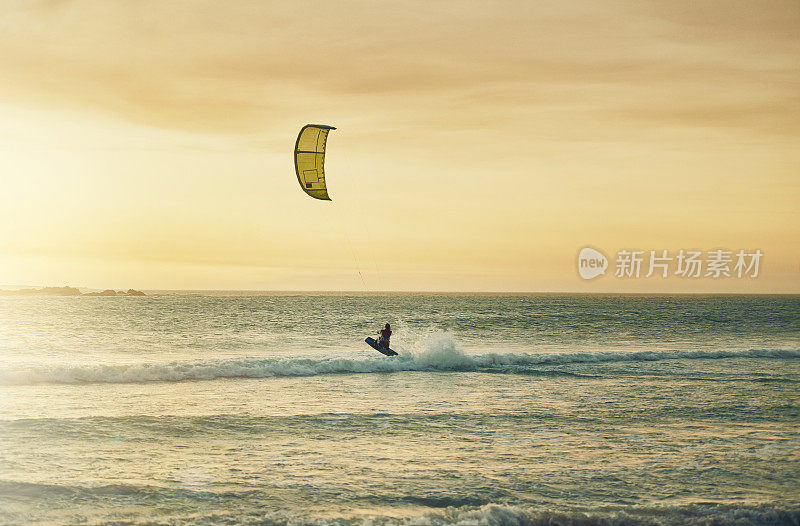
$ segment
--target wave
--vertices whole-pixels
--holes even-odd
[[[217,500],[221,497],[233,497],[242,495],[233,492],[223,493],[182,488],[167,488],[159,486],[140,484],[127,484],[123,483],[88,486],[22,482],[4,480],[0,480],[0,494],[9,497],[54,498],[65,497],[81,499],[103,497],[128,497],[144,499],[185,498],[197,501],[202,500]]]
[[[419,526],[469,525],[524,526],[543,526],[560,525],[564,526],[619,525],[648,525],[653,526],[690,525],[735,525],[739,526],[773,524],[798,524],[800,520],[800,509],[796,508],[783,509],[766,505],[749,507],[718,504],[679,506],[647,507],[631,507],[623,509],[598,512],[580,512],[526,509],[520,507],[489,504],[472,510],[450,509],[442,513],[436,513],[399,521],[395,519],[372,521],[373,524],[391,524],[396,523]]]
[[[61,510],[61,503],[78,501],[95,503],[93,522],[103,522],[108,519],[108,509],[99,504],[117,503],[123,498],[130,513],[137,513],[137,520],[147,519],[135,505],[150,505],[155,500],[169,500],[174,503],[197,505],[203,503],[210,505],[225,503],[225,509],[204,510],[185,515],[185,505],[172,510],[161,508],[153,518],[160,523],[205,525],[210,524],[316,524],[320,526],[370,525],[375,526],[473,526],[480,525],[503,526],[610,526],[734,525],[738,526],[800,524],[800,508],[791,506],[783,507],[772,504],[749,505],[735,505],[715,503],[699,503],[681,506],[607,506],[592,510],[554,509],[491,503],[480,505],[462,504],[451,499],[432,502],[427,499],[413,499],[415,503],[430,509],[427,513],[405,517],[374,515],[366,517],[362,514],[351,516],[313,516],[286,509],[276,511],[262,505],[266,495],[258,491],[228,492],[200,491],[189,488],[168,488],[159,486],[118,484],[89,487],[0,481],[1,494],[17,499],[18,504],[34,500],[39,518],[47,518],[48,504],[58,510],[61,521],[75,510]],[[0,512],[0,518],[12,519],[8,514]],[[86,520],[84,508],[81,512],[81,519]]]
[[[236,378],[294,377],[343,374],[390,373],[406,371],[468,371],[577,376],[591,378],[595,375],[567,371],[535,370],[535,366],[549,366],[619,362],[645,362],[696,359],[714,360],[734,358],[795,359],[800,358],[800,350],[774,349],[678,351],[669,351],[526,353],[520,354],[510,353],[466,354],[458,348],[451,336],[444,334],[429,340],[425,350],[415,353],[403,353],[396,357],[344,358],[337,356],[314,358],[295,357],[277,358],[250,358],[105,365],[66,365],[50,366],[36,365],[7,367],[0,371],[0,385],[176,382]]]

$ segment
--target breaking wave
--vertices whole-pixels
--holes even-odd
[[[694,525],[698,526],[796,525],[800,523],[800,508],[764,504],[751,506],[708,503],[701,503],[682,506],[639,506],[609,507],[593,511],[576,511],[565,509],[533,508],[492,503],[479,506],[442,505],[439,510],[437,503],[426,505],[431,511],[420,515],[404,517],[374,516],[338,516],[318,517],[299,515],[287,510],[273,510],[268,507],[254,505],[263,496],[257,491],[220,493],[189,488],[168,488],[155,486],[115,484],[90,487],[21,483],[0,480],[0,488],[6,496],[20,498],[36,498],[37,502],[58,503],[75,499],[104,504],[124,499],[128,504],[149,502],[153,499],[171,499],[188,504],[213,503],[224,499],[238,503],[233,509],[170,516],[168,522],[172,524],[269,524],[285,526],[295,524],[315,524],[319,526],[453,526],[660,526]],[[107,511],[98,507],[96,519],[100,519]],[[0,518],[12,519],[8,514],[0,513]]]
[[[784,509],[767,506],[746,507],[717,504],[705,505],[651,507],[631,507],[616,511],[611,510],[602,512],[578,512],[547,510],[533,510],[512,506],[489,504],[479,508],[470,510],[449,509],[442,513],[437,513],[406,520],[372,521],[387,524],[398,523],[406,525],[433,526],[455,525],[532,526],[587,526],[598,525],[609,526],[642,525],[661,526],[684,525],[735,525],[740,526],[774,524],[797,524],[800,519],[800,509]]]
[[[0,371],[0,385],[116,383],[172,382],[238,378],[294,377],[341,374],[389,373],[405,371],[470,371],[552,375],[556,371],[550,370],[535,371],[535,366],[549,366],[619,362],[648,362],[668,360],[747,358],[784,359],[800,359],[800,350],[768,350],[764,349],[736,350],[670,351],[526,353],[520,354],[508,353],[466,354],[458,348],[453,338],[446,334],[441,334],[429,339],[421,352],[401,352],[400,356],[390,358],[378,357],[343,358],[339,356],[308,358],[296,356],[283,358],[248,358],[105,365],[72,365],[46,366],[38,365],[7,367]],[[564,370],[563,374],[574,374]]]

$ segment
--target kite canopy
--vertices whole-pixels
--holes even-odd
[[[324,168],[326,142],[329,131],[337,128],[331,126],[314,124],[307,124],[299,131],[294,151],[296,173],[301,187],[308,195],[314,198],[324,200],[330,200],[327,190]]]

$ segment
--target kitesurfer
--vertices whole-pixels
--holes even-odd
[[[389,348],[391,334],[392,334],[389,323],[386,323],[385,328],[379,331],[380,336],[377,343],[379,347],[385,348]]]

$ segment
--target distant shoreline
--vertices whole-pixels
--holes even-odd
[[[733,296],[800,296],[798,292],[776,292],[754,293],[728,292],[588,292],[566,291],[553,292],[519,291],[376,291],[342,290],[250,290],[218,289],[150,289],[145,291],[130,289],[126,291],[110,289],[100,290],[85,288],[86,293],[75,287],[42,287],[20,286],[13,289],[0,289],[0,296],[110,296],[115,297],[180,295],[187,296],[351,296],[417,296],[421,295],[436,296],[595,296],[684,297]]]
[[[147,296],[144,292],[132,289],[125,291],[119,291],[111,289],[106,289],[102,291],[95,291],[83,293],[77,288],[73,287],[66,286],[62,287],[23,288],[15,290],[0,290],[0,295],[27,296]]]

